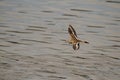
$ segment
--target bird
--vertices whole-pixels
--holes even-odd
[[[78,38],[75,30],[72,26],[73,25],[69,25],[68,30],[69,36],[70,34],[70,39],[67,41],[71,44],[72,44],[74,50],[78,50],[80,47],[80,43],[85,43],[89,44],[89,42],[87,41],[83,41]]]

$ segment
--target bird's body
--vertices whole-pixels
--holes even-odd
[[[68,28],[68,32],[70,35],[70,40],[68,42],[73,45],[73,49],[76,50],[78,50],[80,46],[80,42],[86,43],[90,43],[89,42],[80,40],[81,39],[78,39],[76,32],[72,26],[70,24]]]

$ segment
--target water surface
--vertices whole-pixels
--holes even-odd
[[[119,80],[120,78],[120,1],[118,0],[115,1],[111,0],[0,0],[0,79],[3,80]],[[65,42],[69,37],[67,30],[69,23],[75,28],[79,38],[83,40],[86,40],[91,43],[89,45],[85,44],[81,44],[80,49],[76,51],[73,50],[71,45]]]

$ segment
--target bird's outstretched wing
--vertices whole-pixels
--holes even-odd
[[[76,36],[77,38],[77,35],[75,30],[70,24],[68,30],[69,34],[72,34]]]
[[[76,33],[74,29],[70,24],[68,28],[68,33],[70,34],[71,40],[77,41],[77,37]]]

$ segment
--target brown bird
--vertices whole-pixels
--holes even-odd
[[[78,39],[76,32],[72,26],[70,24],[68,28],[68,32],[70,35],[70,40],[68,42],[73,45],[73,49],[76,50],[78,50],[80,48],[80,44],[81,42],[84,43],[88,43],[90,42],[79,40],[81,39]]]

